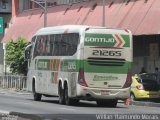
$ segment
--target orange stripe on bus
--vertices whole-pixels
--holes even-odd
[[[60,59],[57,59],[56,62],[56,71],[54,75],[54,83],[57,83],[58,79],[57,81],[59,68],[60,63]]]
[[[50,60],[50,69],[52,72],[53,68],[53,60]]]
[[[118,36],[120,35],[115,34],[116,38],[118,39],[119,43],[117,46],[117,47],[121,47],[120,46],[122,43],[122,39]]]
[[[58,71],[59,70],[60,60],[61,59],[57,59],[56,64],[56,71]]]

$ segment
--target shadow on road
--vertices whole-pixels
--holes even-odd
[[[108,108],[106,107],[98,107],[95,101],[86,101],[80,100],[80,102],[75,105],[72,105],[72,107],[84,107],[97,108]],[[52,100],[51,97],[48,101],[48,99],[43,99],[40,101],[37,102],[49,103],[56,104],[60,105],[58,100]],[[123,105],[123,103],[121,102],[119,102],[116,108],[126,108],[127,110],[128,107]],[[27,99],[33,101],[35,100],[32,99]]]

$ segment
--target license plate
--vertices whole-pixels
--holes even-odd
[[[101,90],[101,95],[109,95],[110,93],[110,92],[105,90]]]

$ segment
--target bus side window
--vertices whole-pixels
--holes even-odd
[[[50,41],[49,36],[48,35],[44,35],[43,37],[42,35],[42,54],[41,52],[42,56],[49,56],[50,54],[50,43],[49,45]]]
[[[53,54],[55,56],[60,56],[60,52],[61,40],[61,34],[56,34],[55,37],[54,47]]]
[[[60,48],[61,52],[61,56],[68,56],[68,34],[63,34],[63,36],[61,42],[61,50]]]
[[[54,39],[53,48],[52,55],[55,56],[57,55],[57,45],[58,47],[57,43],[58,45],[56,38],[57,40],[57,35],[54,35]]]
[[[55,35],[50,35],[50,41],[51,49],[51,53],[52,57],[54,54],[54,50],[55,44],[54,46],[55,42]]]
[[[30,58],[32,59],[34,56],[34,49],[33,48],[35,47],[33,47],[35,44],[35,43],[37,36],[34,36],[31,41],[32,46],[30,53]]]
[[[41,36],[41,54],[39,55],[43,56],[46,56],[46,48],[47,36]]]
[[[46,50],[47,56],[51,56],[51,44],[50,35],[47,36],[46,46]]]
[[[75,33],[69,33],[65,34],[60,34],[50,35],[50,51],[51,51],[53,56],[70,56],[76,53],[78,44],[79,42],[79,34]]]
[[[43,46],[43,39],[41,35],[38,42],[37,50],[38,56],[42,56]]]
[[[41,45],[40,40],[40,36],[37,36],[37,38],[35,42],[35,44],[34,55],[33,56],[34,58],[40,54],[40,43]]]
[[[78,44],[79,42],[79,35],[75,33],[71,34],[70,33],[69,42],[69,47],[70,45],[69,50],[69,55],[74,55],[76,53]]]

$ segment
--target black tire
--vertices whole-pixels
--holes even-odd
[[[64,89],[63,91],[62,86],[62,84],[60,82],[58,90],[60,91],[58,91],[59,95],[59,103],[61,104],[65,104]]]
[[[111,107],[115,108],[117,106],[117,102],[119,101],[116,100],[97,100],[96,102],[99,107]]]
[[[35,85],[35,81],[33,81],[32,88],[33,95],[34,101],[41,101],[42,95],[43,94],[36,93]]]
[[[65,95],[65,104],[68,105],[75,105],[80,101],[77,99],[69,98],[68,93],[68,85],[66,84],[64,89],[65,93],[64,91]]]
[[[136,99],[135,95],[133,94],[135,93],[131,93],[130,95],[131,101],[135,101]]]

